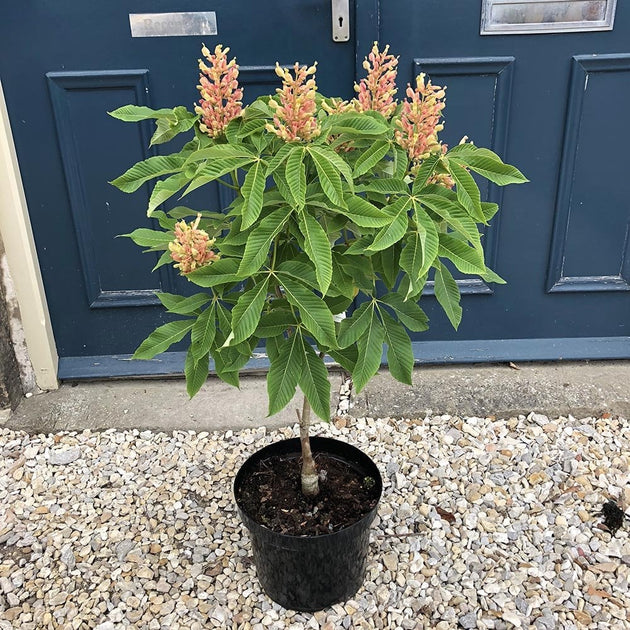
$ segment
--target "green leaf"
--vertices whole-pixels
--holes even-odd
[[[253,161],[257,156],[244,146],[235,146],[231,144],[218,144],[195,151],[187,157],[186,164],[207,160],[212,160],[239,158],[249,158]]]
[[[357,342],[358,355],[355,367],[352,373],[352,377],[356,393],[359,393],[376,373],[381,365],[382,359],[384,336],[384,329],[374,310],[372,310],[372,316],[367,328]]]
[[[249,157],[229,158],[213,160],[206,163],[194,176],[190,184],[182,196],[186,196],[194,190],[227,174],[245,166],[256,160],[255,156]]]
[[[403,297],[398,293],[391,292],[379,299],[382,302],[392,309],[400,322],[410,330],[416,332],[421,332],[428,329],[428,319],[425,313],[416,303],[409,301],[405,301]]]
[[[478,222],[485,223],[486,221],[481,205],[480,191],[475,181],[468,171],[460,165],[454,160],[448,162],[449,171],[456,185],[457,195],[458,200],[470,215]]]
[[[261,212],[263,204],[263,197],[266,181],[265,166],[261,160],[257,160],[250,168],[245,177],[241,192],[245,201],[242,212],[242,229],[245,230],[255,223]]]
[[[381,316],[384,327],[385,335],[385,342],[388,346],[387,351],[387,359],[389,370],[393,377],[397,380],[408,385],[412,385],[412,374],[414,363],[414,359],[412,345],[409,336],[401,324],[396,321],[389,315],[385,312],[381,310]]]
[[[321,187],[325,195],[334,205],[342,208],[346,208],[346,203],[343,198],[343,193],[341,180],[339,172],[332,162],[320,152],[316,151],[311,147],[309,151],[312,160],[315,165]]]
[[[177,173],[165,179],[156,182],[151,195],[148,206],[147,215],[149,218],[156,208],[183,188],[191,179],[184,173]]]
[[[485,222],[490,221],[494,215],[498,212],[499,208],[498,204],[494,203],[486,202],[481,203],[483,213],[485,218]]]
[[[337,347],[333,317],[331,312],[321,298],[315,295],[312,291],[285,275],[277,273],[284,289],[285,295],[290,303],[300,311],[301,319],[305,327],[315,338],[318,342],[327,347]]]
[[[286,162],[285,175],[287,183],[290,188],[298,209],[302,209],[305,205],[306,189],[306,181],[305,166],[303,161],[304,157],[304,149],[300,146],[296,146],[291,152]]]
[[[499,284],[506,284],[506,281],[490,268],[486,267],[486,272],[480,275],[482,279],[487,282],[491,282]]]
[[[303,340],[301,336],[304,355],[303,362],[303,368],[298,381],[300,388],[306,397],[316,415],[324,421],[330,421],[330,382],[328,379],[328,373],[323,361],[315,352],[311,346]]]
[[[460,305],[460,293],[456,282],[446,266],[439,262],[435,267],[435,294],[438,301],[456,331],[462,318],[462,309]]]
[[[398,179],[403,179],[407,173],[408,163],[409,165],[409,159],[406,150],[399,146],[394,143],[394,177]]]
[[[468,239],[475,246],[480,247],[480,238],[479,231],[475,223],[460,205],[442,196],[433,194],[428,194],[420,197],[421,203],[437,214],[448,223],[448,225]]]
[[[294,259],[285,261],[277,267],[277,271],[290,276],[302,283],[313,288],[317,288],[318,286],[317,278],[313,267],[309,264]]]
[[[445,257],[452,261],[459,271],[468,274],[482,275],[487,271],[482,256],[478,250],[468,246],[466,243],[447,234],[439,233],[439,239],[440,243],[438,253],[440,257]]]
[[[108,113],[112,117],[125,122],[137,122],[150,119],[166,119],[177,120],[177,116],[172,109],[165,109],[154,110],[146,106],[126,105]]]
[[[212,298],[206,293],[198,293],[188,297],[162,292],[155,293],[164,306],[169,312],[182,315],[188,315],[192,314],[209,302]]]
[[[394,245],[379,252],[381,263],[383,279],[389,290],[393,289],[399,274],[400,268],[400,243],[395,243]]]
[[[415,176],[413,183],[412,192],[413,195],[417,195],[426,184],[433,173],[442,156],[439,152],[431,155],[424,160],[423,161]]]
[[[334,359],[333,360],[350,373],[355,369],[358,353],[356,345],[352,345],[347,348],[341,349],[328,349],[327,354]]]
[[[171,252],[167,249],[167,250],[163,252],[158,261],[151,271],[154,271],[159,268],[167,264],[169,264],[173,261],[171,256]]]
[[[168,156],[154,156],[135,164],[122,175],[110,182],[113,185],[123,192],[130,193],[135,191],[148,181],[154,178],[179,171],[183,168],[185,158],[178,155],[170,155]]]
[[[384,140],[380,140],[375,142],[366,150],[361,153],[354,165],[353,176],[358,177],[366,173],[382,160],[389,150],[390,146],[389,142]]]
[[[462,166],[466,165],[476,172],[498,185],[502,186],[510,184],[516,184],[525,183],[529,181],[518,169],[513,166],[503,163],[499,156],[486,149],[478,149],[472,154],[458,155],[457,160]]]
[[[239,263],[238,259],[226,258],[222,258],[209,265],[204,266],[186,275],[186,278],[199,286],[208,288],[237,281],[241,277],[237,274]]]
[[[422,208],[416,207],[415,215],[417,230],[420,240],[423,256],[423,260],[418,277],[422,277],[430,268],[438,254],[439,240],[437,229],[435,223],[426,213]]]
[[[292,151],[295,145],[291,144],[283,144],[278,151],[269,162],[267,168],[267,176],[272,175],[284,162]]]
[[[359,113],[344,113],[335,115],[331,122],[333,123],[331,133],[335,134],[344,133],[351,135],[377,135],[386,134],[389,130],[387,125],[375,118]]]
[[[332,258],[331,247],[326,233],[317,220],[307,212],[303,212],[300,216],[299,225],[300,230],[304,238],[304,250],[314,265],[318,284],[321,292],[325,295],[330,285],[332,278]]]
[[[392,220],[392,216],[384,211],[375,206],[361,197],[351,195],[346,196],[347,210],[339,207],[338,211],[351,219],[358,227],[381,227],[389,225]]]
[[[409,186],[403,179],[387,178],[375,178],[366,184],[355,186],[355,192],[375,192],[385,194],[409,194]]]
[[[264,314],[261,318],[255,331],[255,335],[260,338],[267,338],[277,336],[282,334],[290,327],[295,327],[297,323],[296,318],[290,310],[284,309],[275,309],[270,312]]]
[[[263,307],[266,299],[269,280],[269,275],[264,280],[260,282],[251,289],[242,294],[238,300],[232,311],[232,331],[233,337],[230,343],[233,345],[243,342],[253,335],[260,320]]]
[[[216,316],[216,306],[213,304],[199,315],[191,331],[191,351],[195,359],[201,358],[209,352],[215,339],[217,327]]]
[[[423,274],[421,272],[425,262],[425,250],[423,247],[423,241],[419,232],[415,231],[408,234],[405,240],[405,246],[401,252],[400,261],[400,266],[408,275],[410,279],[409,292],[416,293],[417,284]],[[410,295],[406,295],[406,300],[409,296]]]
[[[170,322],[159,327],[155,330],[142,342],[133,355],[132,359],[151,359],[155,356],[167,350],[171,345],[180,341],[191,329],[195,320],[188,319]]]
[[[280,344],[278,355],[274,361],[270,355],[271,363],[267,378],[267,385],[269,405],[269,417],[280,411],[294,398],[296,388],[304,366],[304,359],[303,342],[300,334],[296,333]]]
[[[321,158],[330,162],[333,166],[345,179],[351,192],[353,189],[353,176],[351,168],[345,160],[335,151],[325,146],[317,145],[311,145],[308,149],[311,154],[314,153],[318,154]]]
[[[156,123],[156,129],[150,141],[150,146],[165,143],[171,140],[176,136],[191,129],[197,121],[198,117],[187,112],[188,117],[184,118],[180,118],[175,121],[165,118],[158,119]]]
[[[259,270],[268,256],[270,247],[274,238],[282,229],[291,214],[286,209],[280,208],[263,219],[257,227],[253,230],[248,239],[246,244],[245,249],[238,271],[239,275],[244,278],[251,276]]]
[[[363,335],[370,324],[373,316],[374,306],[373,301],[365,302],[357,309],[353,312],[351,317],[343,320],[340,325],[340,329],[338,339],[338,344],[339,348],[345,348],[353,344]]]
[[[379,251],[389,247],[403,238],[408,226],[408,217],[407,212],[411,204],[411,199],[403,197],[398,200],[386,208],[392,218],[391,223],[380,230],[375,237],[373,242],[367,249],[373,251]]]
[[[187,392],[190,398],[193,398],[198,392],[206,381],[209,373],[209,353],[198,359],[194,357],[191,346],[188,351],[186,358],[184,371],[186,380]]]
[[[128,237],[136,244],[143,247],[165,247],[174,240],[174,236],[172,232],[166,232],[159,230],[153,230],[146,228],[138,228],[131,233],[120,235],[122,237]]]

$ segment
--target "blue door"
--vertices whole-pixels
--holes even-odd
[[[525,173],[532,183],[502,191],[489,186],[483,193],[504,206],[485,236],[488,262],[509,284],[489,287],[481,281],[460,280],[464,318],[456,334],[430,294],[422,302],[431,319],[431,330],[415,338],[416,358],[428,362],[630,357],[630,182],[624,171],[625,148],[630,144],[630,5],[619,1],[612,31],[551,33],[535,29],[549,17],[543,0],[512,2],[516,16],[503,16],[505,22],[521,22],[507,34],[499,29],[481,36],[482,10],[492,18],[492,3],[481,0],[351,0],[350,40],[334,42],[331,30],[331,0],[214,1],[130,0],[118,3],[87,3],[76,0],[36,0],[5,5],[0,23],[0,75],[6,96],[60,360],[60,378],[181,372],[183,356],[176,351],[152,362],[129,362],[128,357],[149,332],[166,319],[153,293],[172,290],[179,280],[166,266],[151,274],[154,261],[126,239],[113,238],[141,225],[146,204],[139,194],[123,195],[105,182],[148,154],[148,128],[118,123],[105,113],[129,102],[163,108],[196,101],[197,61],[202,43],[229,45],[239,61],[246,102],[278,85],[272,68],[275,63],[318,62],[318,84],[322,93],[350,98],[356,70],[375,39],[388,44],[399,57],[399,95],[421,70],[448,87],[444,139],[451,145],[467,134],[477,145],[490,147]],[[129,14],[214,11],[217,35],[132,37]],[[218,208],[226,202],[215,189],[194,201],[202,208]],[[516,34],[531,17],[533,34]]]

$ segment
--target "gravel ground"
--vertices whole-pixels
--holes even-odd
[[[203,628],[290,629],[411,628],[630,628],[630,521],[613,538],[596,513],[608,498],[630,508],[630,427],[626,420],[610,418],[554,418],[533,414],[506,419],[440,416],[414,420],[348,418],[313,431],[353,442],[374,458],[384,475],[384,494],[373,529],[367,581],[352,600],[312,615],[284,610],[261,593],[249,556],[249,542],[233,506],[231,484],[236,469],[252,451],[275,440],[296,435],[298,427],[269,431],[264,428],[222,433],[111,431],[33,435],[0,428],[0,630],[53,628],[113,630],[123,628],[199,630]]]

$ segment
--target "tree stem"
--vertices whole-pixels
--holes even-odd
[[[306,496],[316,496],[319,492],[319,479],[317,470],[311,450],[309,435],[311,407],[305,395],[303,401],[302,414],[298,413],[300,429],[300,437],[302,456],[301,483],[302,493]]]

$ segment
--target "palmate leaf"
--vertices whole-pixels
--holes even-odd
[[[383,348],[384,334],[383,326],[376,315],[374,309],[372,309],[372,315],[368,326],[357,342],[358,354],[356,363],[352,373],[352,377],[356,393],[359,393],[376,373],[381,365]]]
[[[456,331],[462,319],[462,309],[460,305],[460,292],[456,282],[448,269],[442,263],[438,262],[435,266],[435,294],[438,301]]]
[[[166,143],[181,133],[185,132],[192,128],[198,120],[198,116],[189,112],[184,107],[178,107],[173,110],[177,112],[177,120],[173,121],[167,118],[161,118],[156,121],[156,129],[150,141],[150,146]],[[176,110],[184,110],[178,112]]]
[[[216,318],[216,306],[213,304],[199,315],[191,331],[191,349],[193,357],[197,360],[207,354],[210,350],[215,339],[217,327]]]
[[[183,167],[186,158],[179,155],[170,155],[166,156],[154,156],[137,163],[120,176],[109,182],[123,192],[130,193],[135,191],[148,181],[154,178],[180,171]]]
[[[327,370],[322,359],[320,359],[313,349],[303,338],[301,334],[298,334],[302,342],[302,347],[304,355],[303,362],[303,367],[298,382],[300,388],[306,397],[316,415],[324,421],[330,421],[330,396],[331,388]]]
[[[151,216],[154,210],[163,203],[178,192],[190,181],[190,177],[185,173],[176,173],[166,179],[158,181],[155,185],[151,194],[147,211],[147,216]]]
[[[518,169],[513,166],[503,163],[499,156],[487,149],[477,149],[474,153],[465,153],[462,155],[458,154],[455,159],[463,166],[467,166],[474,171],[496,184],[502,186],[510,184],[516,184],[525,183],[529,181]]]
[[[258,226],[253,230],[248,239],[245,248],[238,270],[239,275],[244,278],[249,277],[260,269],[269,254],[269,249],[275,237],[282,229],[291,214],[286,209],[280,208],[263,219]]]
[[[277,270],[312,288],[317,288],[318,286],[317,278],[313,267],[311,263],[307,263],[299,260],[288,260],[278,265]]]
[[[209,353],[204,354],[202,357],[198,358],[195,357],[191,347],[189,349],[186,357],[184,370],[186,381],[187,392],[190,398],[193,398],[198,392],[206,381],[209,373]]]
[[[315,271],[319,288],[324,296],[327,292],[332,280],[332,256],[331,247],[326,233],[317,220],[307,212],[303,212],[300,216],[299,225],[300,230],[304,238],[304,250],[307,254],[315,267]]]
[[[290,153],[286,161],[285,174],[286,182],[290,188],[298,209],[304,208],[306,197],[306,178],[304,161],[304,148],[296,145]]]
[[[359,227],[381,227],[389,225],[392,220],[392,216],[361,197],[349,195],[345,197],[347,208],[339,208],[338,211],[349,218]]]
[[[288,143],[283,145],[269,162],[267,168],[267,176],[271,175],[284,163],[288,156],[293,150],[293,145]]]
[[[438,256],[447,258],[452,261],[459,271],[468,274],[484,275],[486,269],[483,258],[479,250],[469,246],[464,242],[447,234],[439,233],[439,243]]]
[[[428,329],[428,318],[422,309],[415,302],[407,301],[398,293],[392,292],[383,296],[379,301],[387,305],[396,315],[399,321],[408,329],[415,332],[421,332]]]
[[[412,190],[412,195],[417,195],[426,184],[433,173],[442,156],[441,154],[437,153],[428,157],[423,161],[414,178]]]
[[[186,165],[193,163],[208,160],[210,161],[237,158],[247,158],[256,159],[256,155],[244,146],[235,146],[231,144],[219,144],[197,150],[190,154],[186,160]]]
[[[338,339],[338,344],[339,348],[345,348],[352,345],[363,335],[370,324],[373,316],[374,302],[364,302],[358,309],[354,311],[351,317],[342,321],[340,328]]]
[[[485,223],[486,221],[481,205],[480,191],[475,181],[468,171],[454,160],[448,162],[448,167],[452,177],[455,182],[458,200],[470,215],[478,222]]]
[[[131,233],[120,235],[120,237],[129,237],[134,243],[143,247],[148,247],[155,248],[162,247],[166,248],[169,242],[173,242],[174,236],[172,232],[166,232],[159,230],[154,230],[146,228],[138,228]]]
[[[400,267],[406,272],[410,279],[409,292],[416,293],[417,284],[423,274],[421,273],[425,262],[425,251],[420,233],[416,230],[407,235],[405,239],[405,246],[402,251],[400,257]],[[408,299],[409,293],[406,297]]]
[[[387,345],[387,359],[389,370],[393,377],[397,380],[408,385],[412,385],[412,374],[414,363],[414,359],[412,345],[409,336],[401,324],[396,321],[384,311],[380,312],[384,327],[385,337],[385,342]]]
[[[373,192],[385,194],[409,194],[409,186],[403,179],[387,178],[376,178],[365,184],[359,185],[355,187],[355,192]]]
[[[297,325],[297,321],[293,313],[289,309],[278,308],[262,315],[255,332],[256,336],[262,338],[268,338],[280,335],[288,329]]]
[[[390,149],[390,142],[384,140],[380,140],[375,142],[367,149],[361,153],[354,165],[353,176],[358,177],[366,173],[382,160]]]
[[[419,272],[419,278],[427,273],[438,254],[439,240],[437,229],[434,222],[421,207],[416,207],[415,212],[416,228],[419,236],[423,254],[423,262]]]
[[[356,344],[342,349],[330,349],[326,352],[337,363],[350,373],[352,373],[355,367],[358,356],[358,352]]]
[[[188,297],[184,297],[179,295],[162,292],[155,293],[169,313],[184,315],[189,315],[200,309],[212,299],[212,296],[206,293],[199,293]]]
[[[198,170],[194,175],[190,184],[186,189],[182,196],[186,196],[194,190],[227,174],[254,162],[256,158],[252,155],[251,157],[239,157],[219,159],[209,161]]]
[[[480,238],[479,231],[475,223],[460,205],[440,195],[432,194],[422,195],[420,199],[422,204],[434,212],[443,219],[455,230],[467,238],[471,243],[480,248]]]
[[[333,205],[342,208],[346,208],[346,202],[344,202],[342,185],[339,170],[325,152],[317,150],[313,147],[309,147],[309,154],[315,166],[318,176],[319,183],[326,197],[331,201]]]
[[[408,217],[407,212],[411,204],[411,199],[402,197],[386,208],[391,218],[391,223],[383,227],[376,235],[373,242],[367,249],[371,251],[379,251],[389,247],[403,238],[408,226]]]
[[[304,357],[303,342],[300,334],[294,334],[287,339],[280,342],[277,356],[269,355],[271,363],[267,376],[267,386],[269,406],[268,416],[273,415],[283,409],[292,399],[295,394],[296,388],[304,367]]]
[[[237,273],[239,264],[238,259],[226,258],[222,258],[209,265],[204,266],[186,275],[187,279],[197,285],[203,287],[208,288],[237,281],[240,278]]]
[[[241,190],[244,200],[242,211],[242,229],[245,230],[255,223],[260,215],[263,204],[263,197],[266,181],[266,167],[259,158],[250,168],[245,177]]]
[[[327,347],[337,347],[333,317],[325,302],[310,290],[286,275],[278,271],[277,275],[281,282],[288,301],[299,310],[303,324],[318,342]]]
[[[388,133],[388,128],[385,122],[382,122],[375,118],[359,113],[344,113],[332,116],[331,117],[332,126],[331,133],[335,134],[344,133],[351,135],[379,135]]]
[[[150,119],[170,119],[176,122],[177,116],[173,109],[164,109],[154,110],[145,106],[127,105],[107,113],[112,117],[125,122],[137,122]]]
[[[194,319],[190,319],[171,322],[160,326],[147,337],[136,350],[132,358],[135,359],[151,359],[158,354],[166,351],[171,345],[180,341],[191,329],[195,321]]]
[[[230,345],[235,345],[244,341],[250,337],[254,332],[260,320],[263,306],[267,295],[269,280],[268,276],[252,288],[241,295],[238,300],[232,311],[232,337],[230,341]]]

